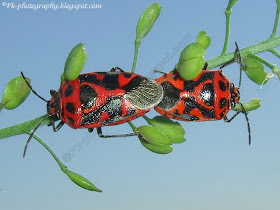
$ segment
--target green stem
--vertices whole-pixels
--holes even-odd
[[[278,0],[276,0],[277,4],[277,8],[275,18],[274,25],[271,36],[270,38],[274,38],[276,34],[279,20],[280,6],[280,1]]]
[[[45,115],[40,117],[39,117],[32,120],[28,121],[12,126],[1,129],[0,130],[0,139],[6,138],[9,137],[16,135],[23,134],[28,132],[33,129],[41,122],[44,117],[45,119]],[[40,126],[47,125],[45,124],[50,124],[51,122],[50,118],[48,118],[42,122]]]
[[[33,134],[33,138],[37,140],[52,156],[58,164],[63,172],[64,172],[64,174],[67,169],[68,168],[64,165],[62,163],[56,155],[46,143],[39,137],[35,134]],[[32,132],[29,131],[25,133],[27,133],[27,134],[31,135]]]
[[[272,53],[279,58],[280,58],[280,54],[277,50],[273,49],[269,49],[268,51]]]
[[[2,109],[5,105],[5,104],[1,102],[0,105],[0,112]]]
[[[240,50],[241,57],[244,57],[248,55],[249,54],[255,54],[270,50],[280,45],[280,37],[276,37],[274,38],[270,38],[264,41],[245,48],[241,49]],[[234,57],[234,52],[233,52],[222,55],[221,55],[215,58],[208,60],[208,69],[211,69],[221,65],[233,59]]]
[[[138,129],[137,128],[131,121],[128,121],[128,123],[134,132]]]
[[[138,55],[139,47],[141,43],[141,40],[135,39],[135,43],[134,41],[135,47],[134,54],[133,65],[131,71],[133,74],[135,71],[136,66]]]
[[[231,15],[232,11],[231,8],[227,8],[225,11],[226,19],[226,29],[225,38],[224,45],[221,55],[225,55],[228,48],[229,39],[230,35],[230,23]]]

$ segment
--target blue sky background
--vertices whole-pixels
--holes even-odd
[[[280,190],[279,143],[279,80],[271,80],[261,90],[244,76],[241,91],[242,102],[256,97],[262,99],[262,107],[249,114],[252,132],[252,145],[248,147],[248,136],[245,117],[241,115],[229,124],[222,121],[210,122],[181,122],[186,131],[187,142],[174,146],[173,152],[167,155],[155,154],[143,148],[137,137],[104,139],[98,138],[95,132],[88,134],[86,130],[74,130],[66,126],[55,134],[50,127],[39,127],[37,134],[44,139],[63,161],[64,154],[71,153],[73,158],[64,162],[70,169],[86,177],[102,189],[103,193],[89,192],[74,185],[60,169],[48,152],[33,139],[30,145],[26,158],[22,160],[22,152],[28,136],[23,135],[1,140],[0,145],[0,208],[5,210],[48,209],[98,209],[103,210],[160,209],[223,210],[244,209],[248,210],[279,209],[280,205],[279,196]],[[85,43],[88,58],[83,72],[108,71],[115,65],[129,71],[132,65],[136,24],[143,10],[154,1],[103,0],[95,1],[79,0],[68,0],[68,3],[102,3],[102,9],[77,10],[20,10],[10,9],[0,6],[1,37],[0,42],[0,68],[1,76],[0,91],[2,92],[7,82],[22,71],[31,78],[34,89],[48,100],[50,89],[58,90],[61,73],[68,53],[79,42]],[[168,59],[160,69],[167,72],[173,69],[179,58],[179,53],[173,48],[195,41],[196,34],[201,30],[205,30],[212,37],[212,43],[207,51],[206,60],[219,55],[223,46],[225,22],[224,11],[228,1],[176,0],[172,1],[158,0],[162,7],[162,12],[153,29],[143,41],[140,50],[136,72],[145,76],[152,76],[152,69]],[[273,26],[276,7],[275,1],[250,1],[238,1],[233,10],[229,52],[234,50],[234,40],[241,48],[269,38]],[[46,104],[32,94],[23,105],[13,111],[1,110],[0,127],[5,127],[46,114]],[[104,128],[104,133],[125,133],[131,131],[127,124]],[[239,74],[237,65],[233,65],[223,70],[226,75],[237,84]],[[261,55],[272,63],[279,64],[279,60],[267,52]],[[57,0],[27,0],[26,3],[62,3]],[[144,119],[138,119],[133,122],[138,126],[145,124]],[[157,112],[151,111],[147,116],[154,117]]]

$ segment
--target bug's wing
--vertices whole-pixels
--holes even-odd
[[[136,108],[141,109],[148,109],[153,107],[160,103],[163,97],[163,90],[161,85],[156,83],[154,80],[148,79],[146,78],[140,82],[137,86],[127,92],[123,97],[127,100],[131,102]]]

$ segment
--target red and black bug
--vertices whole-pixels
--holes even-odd
[[[223,119],[227,122],[229,122],[237,116],[240,112],[244,113],[247,121],[249,136],[249,145],[251,142],[251,138],[249,121],[247,115],[247,113],[244,109],[243,105],[239,102],[240,96],[239,91],[239,87],[236,87],[226,77],[221,70],[222,68],[232,62],[236,61],[236,57],[235,59],[224,65],[218,70],[202,70],[198,76],[192,80],[186,81],[182,79],[176,70],[164,75],[156,80],[157,83],[161,84],[163,91],[163,99],[154,109],[161,114],[167,117],[179,120],[188,121],[204,121],[219,120]],[[237,112],[229,119],[227,118],[227,114],[238,102],[244,110]],[[238,48],[236,52],[239,53]],[[241,75],[239,85],[241,82]]]
[[[162,85],[164,91],[164,95],[162,100],[155,108],[156,111],[165,116],[179,120],[192,121],[200,121],[219,120],[225,118],[226,115],[235,104],[239,102],[239,89],[233,86],[235,85],[229,81],[221,71],[207,70],[202,70],[198,76],[192,80],[188,81],[183,80],[175,70],[157,79],[157,82]]]
[[[64,81],[60,86],[58,91],[51,90],[50,93],[52,97],[49,101],[46,100],[37,94],[32,88],[28,82],[27,83],[33,92],[43,100],[47,102],[47,117],[53,117],[56,119],[52,122],[53,130],[57,131],[65,124],[66,124],[75,129],[80,128],[87,128],[90,132],[96,127],[99,137],[115,137],[137,135],[137,133],[132,133],[117,135],[103,135],[102,132],[101,127],[121,124],[134,119],[143,115],[160,102],[163,96],[163,90],[161,85],[152,80],[134,73],[126,72],[115,66],[110,72],[95,72],[79,75],[79,77],[72,81]],[[61,121],[55,126],[54,121],[59,120]],[[27,142],[29,142],[33,135],[31,134]],[[39,125],[33,130],[33,134],[39,126]],[[21,75],[25,78],[23,74]]]

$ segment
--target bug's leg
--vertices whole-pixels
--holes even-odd
[[[118,137],[123,137],[136,136],[136,135],[142,138],[148,143],[150,143],[150,141],[144,137],[144,136],[137,132],[134,132],[126,134],[112,135],[103,135],[101,127],[98,127],[97,130],[98,136],[102,138]]]
[[[110,71],[110,72],[114,72],[118,70],[122,72],[124,72],[124,70],[123,70],[119,67],[113,67]]]
[[[160,70],[157,70],[157,69],[152,72],[154,73],[159,73],[165,75],[167,75],[167,73]]]
[[[88,128],[88,132],[90,133],[93,132],[93,128]]]
[[[207,70],[208,64],[207,60],[204,65],[203,70]]]
[[[235,113],[232,117],[228,119],[226,115],[224,118],[223,118],[225,122],[229,123],[230,122],[237,116],[238,116],[238,114],[242,112],[239,111]]]
[[[28,145],[32,138],[34,134],[39,127],[42,123],[42,122],[48,118],[50,116],[46,115],[45,114],[45,118],[44,116],[43,118],[37,125],[33,130],[28,139],[25,145],[23,155],[23,159],[25,157],[27,150]]]
[[[139,135],[139,133],[135,132],[130,133],[126,134],[109,135],[103,135],[101,127],[98,127],[97,130],[98,136],[103,138],[118,137],[125,137]]]
[[[220,70],[223,70],[221,69],[235,62],[239,63],[241,66],[242,67],[244,65],[242,61],[240,51],[237,43],[235,41],[236,48],[234,54],[234,58],[231,60],[227,62],[220,66]]]
[[[226,115],[224,118],[224,121],[227,122],[231,122],[239,113],[243,113],[245,116],[247,123],[248,132],[249,138],[249,146],[251,143],[251,130],[248,116],[248,112],[246,112],[242,104],[240,102],[241,108],[242,106],[243,111],[239,111],[234,114],[229,120]]]
[[[56,132],[65,124],[63,123],[65,122],[61,121],[55,126],[54,120],[52,123],[53,131]]]

